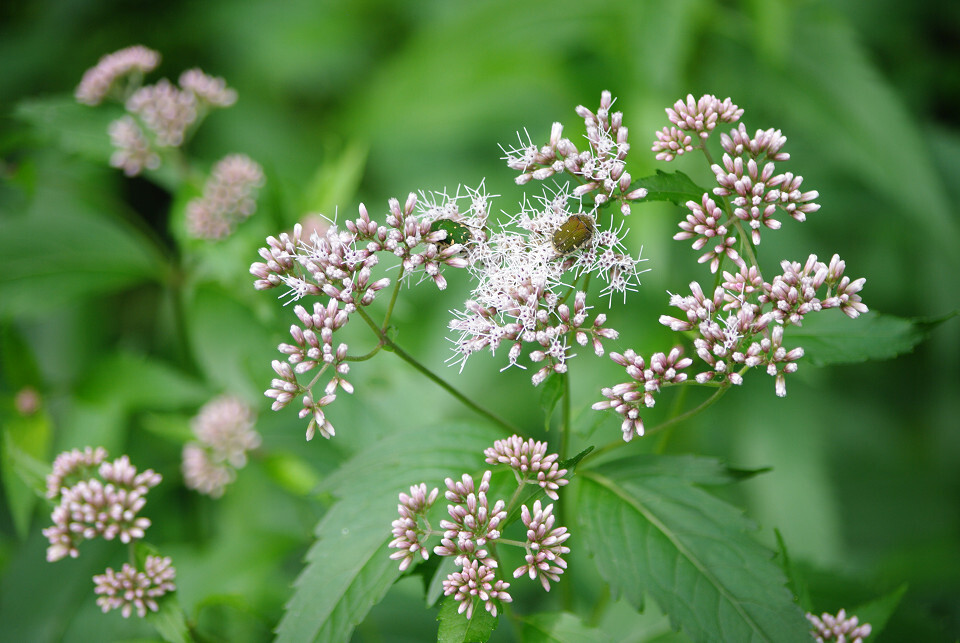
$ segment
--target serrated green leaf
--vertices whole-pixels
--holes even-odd
[[[457,613],[461,603],[450,596],[443,601],[437,619],[439,623],[437,643],[484,643],[488,641],[498,622],[498,618],[486,611],[482,602],[475,598],[474,608],[469,618],[464,614]]]
[[[644,201],[669,201],[682,206],[688,201],[692,200],[699,203],[704,193],[708,193],[710,191],[695,184],[692,179],[681,171],[668,173],[658,169],[655,175],[639,179],[631,185],[631,190],[642,186],[649,191]]]
[[[838,311],[831,310],[804,317],[803,326],[787,328],[784,334],[786,344],[803,346],[804,356],[816,365],[855,363],[871,360],[889,359],[910,351],[927,337],[932,328],[946,318],[934,321],[912,320],[870,312],[852,320]]]
[[[591,549],[598,569],[615,594],[621,594],[638,609],[642,609],[644,593],[652,596],[676,626],[696,641],[809,641],[808,624],[785,586],[786,578],[773,562],[771,554],[748,534],[749,524],[738,509],[710,495],[681,476],[646,476],[633,474],[619,461],[615,467],[581,470],[578,478],[580,535],[577,539]]]
[[[646,454],[643,453],[606,462],[603,466],[608,475],[625,476],[636,478],[647,477],[667,477],[676,478],[686,483],[711,486],[730,484],[766,471],[766,469],[754,470],[745,470],[732,468],[715,458],[681,454],[676,455]]]
[[[577,615],[567,612],[539,613],[523,619],[522,636],[523,643],[612,643],[613,639],[603,631],[585,624]]]
[[[483,464],[483,450],[503,435],[493,428],[461,424],[430,429],[423,427],[400,432],[376,443],[352,458],[326,480],[322,489],[338,498],[316,528],[317,540],[307,554],[307,566],[295,582],[295,591],[277,630],[278,641],[345,641],[374,604],[380,601],[400,574],[397,561],[389,559],[390,523],[395,519],[398,493],[408,491],[410,485],[425,482],[429,488],[439,485],[444,478],[476,471]]]

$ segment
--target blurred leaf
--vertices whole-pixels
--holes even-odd
[[[488,641],[498,622],[498,618],[486,611],[483,602],[474,597],[474,608],[470,617],[457,612],[461,603],[450,596],[443,600],[437,619],[440,623],[437,638],[438,643],[484,643]]]
[[[808,625],[785,587],[786,578],[771,559],[771,554],[747,533],[749,525],[738,509],[704,492],[683,476],[683,467],[669,475],[652,476],[636,475],[621,460],[612,466],[580,471],[578,507],[582,541],[589,546],[599,571],[616,595],[622,593],[635,608],[642,609],[644,592],[650,594],[670,617],[673,624],[697,641],[809,641]]]
[[[50,467],[45,463],[52,440],[50,418],[42,409],[29,415],[22,415],[11,413],[1,417],[3,434],[0,476],[11,516],[18,535],[22,540],[27,537],[33,512],[39,499],[45,493],[45,477]]]
[[[95,107],[79,104],[72,96],[61,95],[47,98],[35,98],[22,101],[14,110],[14,116],[34,126],[38,133],[46,137],[57,147],[65,151],[75,153],[100,163],[107,164],[113,151],[108,132],[109,123],[124,114],[120,105],[104,105]]]
[[[175,594],[165,597],[159,601],[159,612],[148,612],[147,618],[164,640],[170,643],[187,643],[193,640],[190,634],[183,611]]]
[[[613,638],[603,631],[585,624],[578,615],[567,612],[541,613],[522,619],[522,628],[521,632],[523,643],[613,643]]]
[[[202,284],[194,293],[187,305],[186,315],[195,358],[208,379],[228,391],[253,398],[260,398],[262,382],[267,382],[271,373],[270,364],[275,355],[275,346],[263,339],[271,334],[254,315],[253,311],[235,298],[221,286],[214,284]]]
[[[850,363],[887,359],[909,352],[929,335],[934,327],[950,318],[953,314],[934,320],[906,319],[870,312],[852,320],[839,311],[831,311],[805,316],[802,327],[790,327],[785,334],[790,344],[804,347],[804,355],[815,365]]]
[[[649,191],[644,201],[669,201],[680,206],[691,200],[700,203],[703,195],[710,191],[697,186],[687,175],[680,171],[668,173],[658,169],[655,175],[639,179],[631,185],[631,190],[642,186]]]
[[[190,419],[184,414],[167,414],[149,413],[140,420],[144,429],[177,444],[184,444],[197,438],[190,427]]]
[[[114,405],[127,412],[139,410],[176,410],[197,405],[207,400],[209,392],[202,383],[156,358],[128,353],[116,353],[106,357],[91,369],[78,388],[77,395],[84,401],[96,404]]]
[[[848,610],[848,615],[857,617],[860,623],[869,623],[871,627],[871,637],[878,637],[897,608],[909,588],[904,584],[877,599]]]
[[[0,220],[0,315],[23,314],[38,314],[49,309],[90,295],[118,290],[146,280],[159,280],[162,268],[152,248],[117,221],[99,217],[69,216],[64,213],[52,213],[49,217],[10,217]]]
[[[302,211],[312,213],[323,213],[332,219],[337,208],[349,204],[354,198],[364,173],[369,147],[365,144],[355,141],[348,145],[338,156],[330,157],[319,167],[311,180],[304,189]]]
[[[320,478],[315,469],[301,458],[290,453],[271,453],[265,459],[263,464],[268,475],[281,487],[289,492],[299,496],[305,496],[317,488],[320,483]]]
[[[345,641],[373,605],[380,601],[400,574],[397,561],[389,559],[390,523],[395,519],[398,493],[407,491],[410,485],[426,482],[429,488],[444,478],[478,470],[483,461],[483,450],[501,436],[498,431],[482,426],[461,424],[432,429],[412,426],[372,445],[352,458],[326,480],[322,488],[338,498],[316,528],[317,539],[307,555],[307,565],[295,583],[295,592],[277,629],[278,641]]]
[[[549,431],[552,416],[557,404],[560,400],[563,394],[566,374],[555,374],[554,376],[548,377],[543,384],[540,396],[540,406],[544,413],[545,430]]]
[[[824,159],[838,171],[849,172],[895,203],[903,213],[923,224],[931,235],[928,240],[949,252],[955,245],[960,231],[951,203],[932,161],[924,136],[905,107],[868,56],[859,38],[847,21],[826,3],[816,3],[813,10],[797,14],[800,19],[790,21],[790,30],[781,38],[788,53],[780,62],[770,57],[745,57],[759,66],[738,67],[736,74],[762,90],[754,93],[754,100],[769,101],[764,108],[768,114],[783,114],[788,124],[776,123],[792,138],[813,141],[831,141],[830,152]],[[714,58],[713,65],[728,65],[730,61]],[[702,71],[710,74],[709,63]]]

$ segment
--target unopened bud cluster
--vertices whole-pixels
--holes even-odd
[[[68,556],[76,559],[79,555],[78,546],[84,541],[100,537],[106,540],[116,540],[129,545],[143,538],[152,521],[139,515],[145,504],[147,491],[161,482],[161,476],[150,469],[139,473],[126,455],[109,462],[106,449],[88,447],[83,450],[76,449],[61,454],[55,459],[51,473],[47,477],[47,497],[57,503],[51,517],[53,525],[43,530],[50,543],[47,552],[47,561],[54,562]],[[148,609],[154,612],[158,610],[156,599],[175,589],[173,582],[175,571],[169,558],[147,556],[144,571],[125,564],[119,575],[108,568],[105,574],[94,577],[99,604],[104,612],[119,608],[126,618],[136,609],[138,616],[143,617]]]
[[[239,398],[227,394],[212,400],[202,407],[191,423],[196,440],[188,443],[183,447],[182,468],[185,486],[215,498],[222,496],[227,485],[235,480],[237,471],[247,465],[247,453],[259,447],[261,442],[261,437],[254,428],[256,418],[251,408]]]
[[[161,164],[161,152],[168,148],[177,148],[184,143],[189,129],[197,124],[209,109],[227,107],[233,104],[237,98],[235,91],[227,87],[223,79],[209,76],[198,69],[191,69],[181,75],[178,86],[163,78],[154,85],[141,86],[143,75],[155,69],[160,60],[160,54],[141,45],[136,45],[104,56],[95,67],[86,71],[75,93],[77,101],[89,105],[97,105],[110,97],[124,103],[127,114],[109,125],[109,134],[115,151],[109,162],[129,176],[139,175],[144,169],[156,170]]]
[[[690,283],[690,296],[671,294],[670,304],[682,311],[680,316],[661,315],[660,323],[677,332],[694,333],[693,348],[705,367],[694,376],[695,383],[717,385],[741,385],[745,371],[761,365],[775,380],[776,395],[786,396],[786,375],[796,371],[804,348],[784,344],[788,327],[801,326],[805,315],[836,307],[852,319],[868,311],[859,294],[866,279],[844,276],[845,263],[835,254],[827,264],[810,255],[804,263],[783,260],[780,265],[782,272],[767,282],[753,259],[762,228],[777,230],[782,224],[773,216],[783,211],[799,222],[819,208],[816,191],[800,192],[802,178],[792,173],[776,173],[775,163],[790,159],[782,149],[786,139],[778,129],[759,130],[751,137],[742,123],[728,134],[721,134],[722,164],[711,165],[719,187],[686,204],[690,212],[673,239],[690,240],[696,250],[708,250],[698,259],[716,273],[726,260],[733,264],[734,271],[722,271],[722,282],[708,295],[697,282]],[[594,404],[593,409],[613,409],[621,415],[624,441],[644,434],[642,407],[652,407],[662,386],[684,383],[688,376],[680,371],[693,365],[691,358],[681,358],[681,348],[675,347],[669,355],[655,353],[648,368],[643,358],[632,351],[610,356],[626,370],[630,380],[601,390],[606,400]],[[728,100],[706,95],[695,101],[691,95],[665,111],[675,127],[658,132],[653,148],[659,159],[668,161],[695,148],[706,152],[705,143],[718,123],[735,123],[744,112]]]
[[[872,626],[867,623],[861,624],[856,616],[847,616],[845,610],[841,609],[835,616],[825,612],[819,617],[807,612],[806,617],[813,627],[811,634],[817,643],[861,643],[872,633]]]
[[[509,511],[503,499],[491,502],[488,496],[492,471],[484,471],[478,485],[468,473],[457,480],[448,477],[445,481],[448,519],[439,521],[439,530],[432,530],[426,514],[438,497],[438,488],[428,492],[424,483],[410,487],[410,494],[400,493],[399,518],[393,522],[393,539],[388,546],[397,550],[390,558],[400,561],[400,569],[405,571],[416,558],[429,559],[426,541],[432,535],[441,535],[441,543],[432,550],[436,555],[453,557],[459,568],[443,581],[444,594],[459,602],[458,611],[470,618],[478,598],[488,612],[496,617],[499,604],[510,602],[509,583],[497,577],[499,563],[491,547],[496,543],[522,546],[526,549],[525,563],[513,571],[514,579],[527,574],[532,579],[539,579],[545,591],[549,591],[551,582],[557,582],[567,565],[562,556],[570,552],[565,543],[570,535],[565,527],[557,526],[552,504],[544,507],[538,499],[531,507],[521,506],[521,520],[527,531],[524,543],[502,540],[501,535]],[[557,490],[569,481],[564,477],[567,471],[558,467],[556,454],[547,454],[547,444],[514,436],[499,441],[484,451],[488,463],[512,467],[519,485],[531,484],[540,486],[554,501],[558,498]]]

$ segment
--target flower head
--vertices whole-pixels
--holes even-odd
[[[131,74],[141,75],[151,71],[159,64],[160,58],[159,53],[141,45],[135,45],[103,56],[95,66],[87,70],[75,92],[75,97],[78,102],[90,105],[96,105],[102,102],[104,98],[108,96],[118,80]]]
[[[872,628],[870,624],[859,624],[859,619],[855,616],[847,616],[845,610],[841,609],[835,616],[824,612],[820,618],[810,613],[806,613],[806,618],[813,626],[811,633],[817,643],[825,643],[835,641],[839,643],[860,643],[871,634]]]
[[[126,562],[118,573],[109,567],[104,574],[93,577],[98,604],[104,613],[114,609],[120,609],[124,618],[128,618],[135,608],[138,617],[144,618],[148,611],[157,612],[159,608],[157,600],[166,594],[175,591],[176,587],[173,582],[176,572],[169,557],[162,558],[158,556],[148,555],[145,560],[143,572]]]
[[[486,462],[492,464],[506,464],[516,471],[521,484],[528,482],[538,485],[543,488],[547,496],[555,500],[559,499],[556,490],[570,482],[562,476],[567,473],[567,469],[559,469],[557,464],[558,454],[547,454],[547,446],[545,442],[535,441],[531,438],[525,441],[516,434],[507,439],[495,441],[493,447],[485,449]]]
[[[82,452],[75,451],[60,455],[55,463],[53,472],[48,478],[48,497],[60,500],[51,517],[54,525],[43,530],[50,544],[47,550],[47,561],[53,562],[68,555],[75,558],[79,555],[78,546],[80,542],[98,537],[110,540],[116,538],[125,543],[143,538],[145,530],[151,525],[150,519],[137,515],[146,503],[146,492],[161,481],[161,476],[150,469],[139,473],[125,455],[111,462],[105,461],[106,452],[101,449],[89,450]],[[76,475],[82,479],[66,487],[64,481]],[[95,478],[91,467],[93,462],[99,462]]]
[[[262,168],[250,158],[241,154],[234,154],[223,158],[214,165],[209,179],[205,184],[202,197],[191,200],[187,206],[187,227],[190,234],[196,238],[215,240],[223,239],[233,233],[238,224],[253,214],[256,209],[256,192],[264,183],[264,176]]]

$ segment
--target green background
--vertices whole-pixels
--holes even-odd
[[[4,435],[48,463],[58,451],[97,442],[172,481],[150,495],[151,541],[176,560],[181,605],[199,612],[226,640],[266,638],[278,618],[325,500],[303,492],[348,455],[391,430],[386,421],[427,425],[469,415],[388,354],[351,375],[358,393],[331,408],[337,439],[304,444],[295,412],[271,414],[261,393],[272,375],[268,364],[293,317],[267,294],[253,292],[247,271],[265,234],[276,234],[309,210],[351,217],[362,200],[381,221],[389,197],[485,182],[497,209],[511,211],[520,194],[499,156],[525,126],[535,141],[546,141],[553,120],[578,133],[574,105],[596,108],[601,90],[611,90],[631,132],[633,175],[680,168],[704,184],[712,177],[699,158],[658,164],[648,151],[654,131],[668,124],[663,109],[688,93],[732,97],[748,130],[778,128],[788,137],[786,169],[804,175],[804,188],[819,190],[821,211],[764,236],[759,258],[770,271],[781,258],[842,255],[849,275],[867,277],[862,299],[876,312],[931,320],[957,310],[960,76],[960,5],[951,2],[815,1],[429,2],[63,2],[5,3],[0,10],[0,171],[0,320]],[[960,367],[957,320],[940,323],[914,351],[885,361],[817,368],[805,359],[782,400],[773,396],[773,380],[759,371],[706,413],[659,441],[636,447],[722,456],[736,467],[773,469],[741,486],[736,498],[770,538],[776,527],[807,574],[818,611],[851,607],[908,584],[907,593],[881,640],[955,640],[960,634]],[[224,79],[240,93],[236,106],[210,115],[188,149],[201,165],[238,151],[260,161],[269,175],[258,215],[231,241],[213,250],[182,244],[166,218],[174,196],[144,179],[128,180],[105,166],[106,140],[78,137],[16,111],[23,100],[68,98],[84,72],[104,54],[138,42],[162,52],[163,62],[151,80],[197,66]],[[46,511],[10,490],[22,473],[7,456],[3,462],[4,505],[0,509],[0,622],[11,640],[87,640],[151,634],[95,607],[88,577],[116,561],[112,548],[94,546],[76,561],[44,562]],[[223,390],[237,391],[259,407],[265,453],[217,503],[200,498],[181,487],[178,434],[201,403]],[[631,246],[649,260],[641,293],[609,315],[624,337],[617,350],[666,351],[675,338],[646,322],[668,312],[666,291],[683,292],[690,280],[710,281],[689,245],[671,240],[682,212],[669,204],[637,204],[629,221]],[[423,288],[407,292],[396,314],[400,342],[438,371],[448,355],[445,321],[466,295],[466,281],[455,278],[441,296]],[[502,359],[477,356],[460,375],[441,373],[523,426],[543,426],[524,372],[498,373]],[[404,581],[357,631],[359,640],[400,640],[394,621],[421,613],[415,583]],[[598,400],[596,387],[620,381],[611,363],[595,360],[573,377],[575,406]],[[41,392],[42,411],[24,419],[13,409],[13,395],[28,385]],[[434,614],[423,609],[408,640],[432,636]],[[604,443],[617,433],[613,422],[601,438],[580,431],[582,444]],[[652,423],[670,411],[668,399],[650,414]]]

